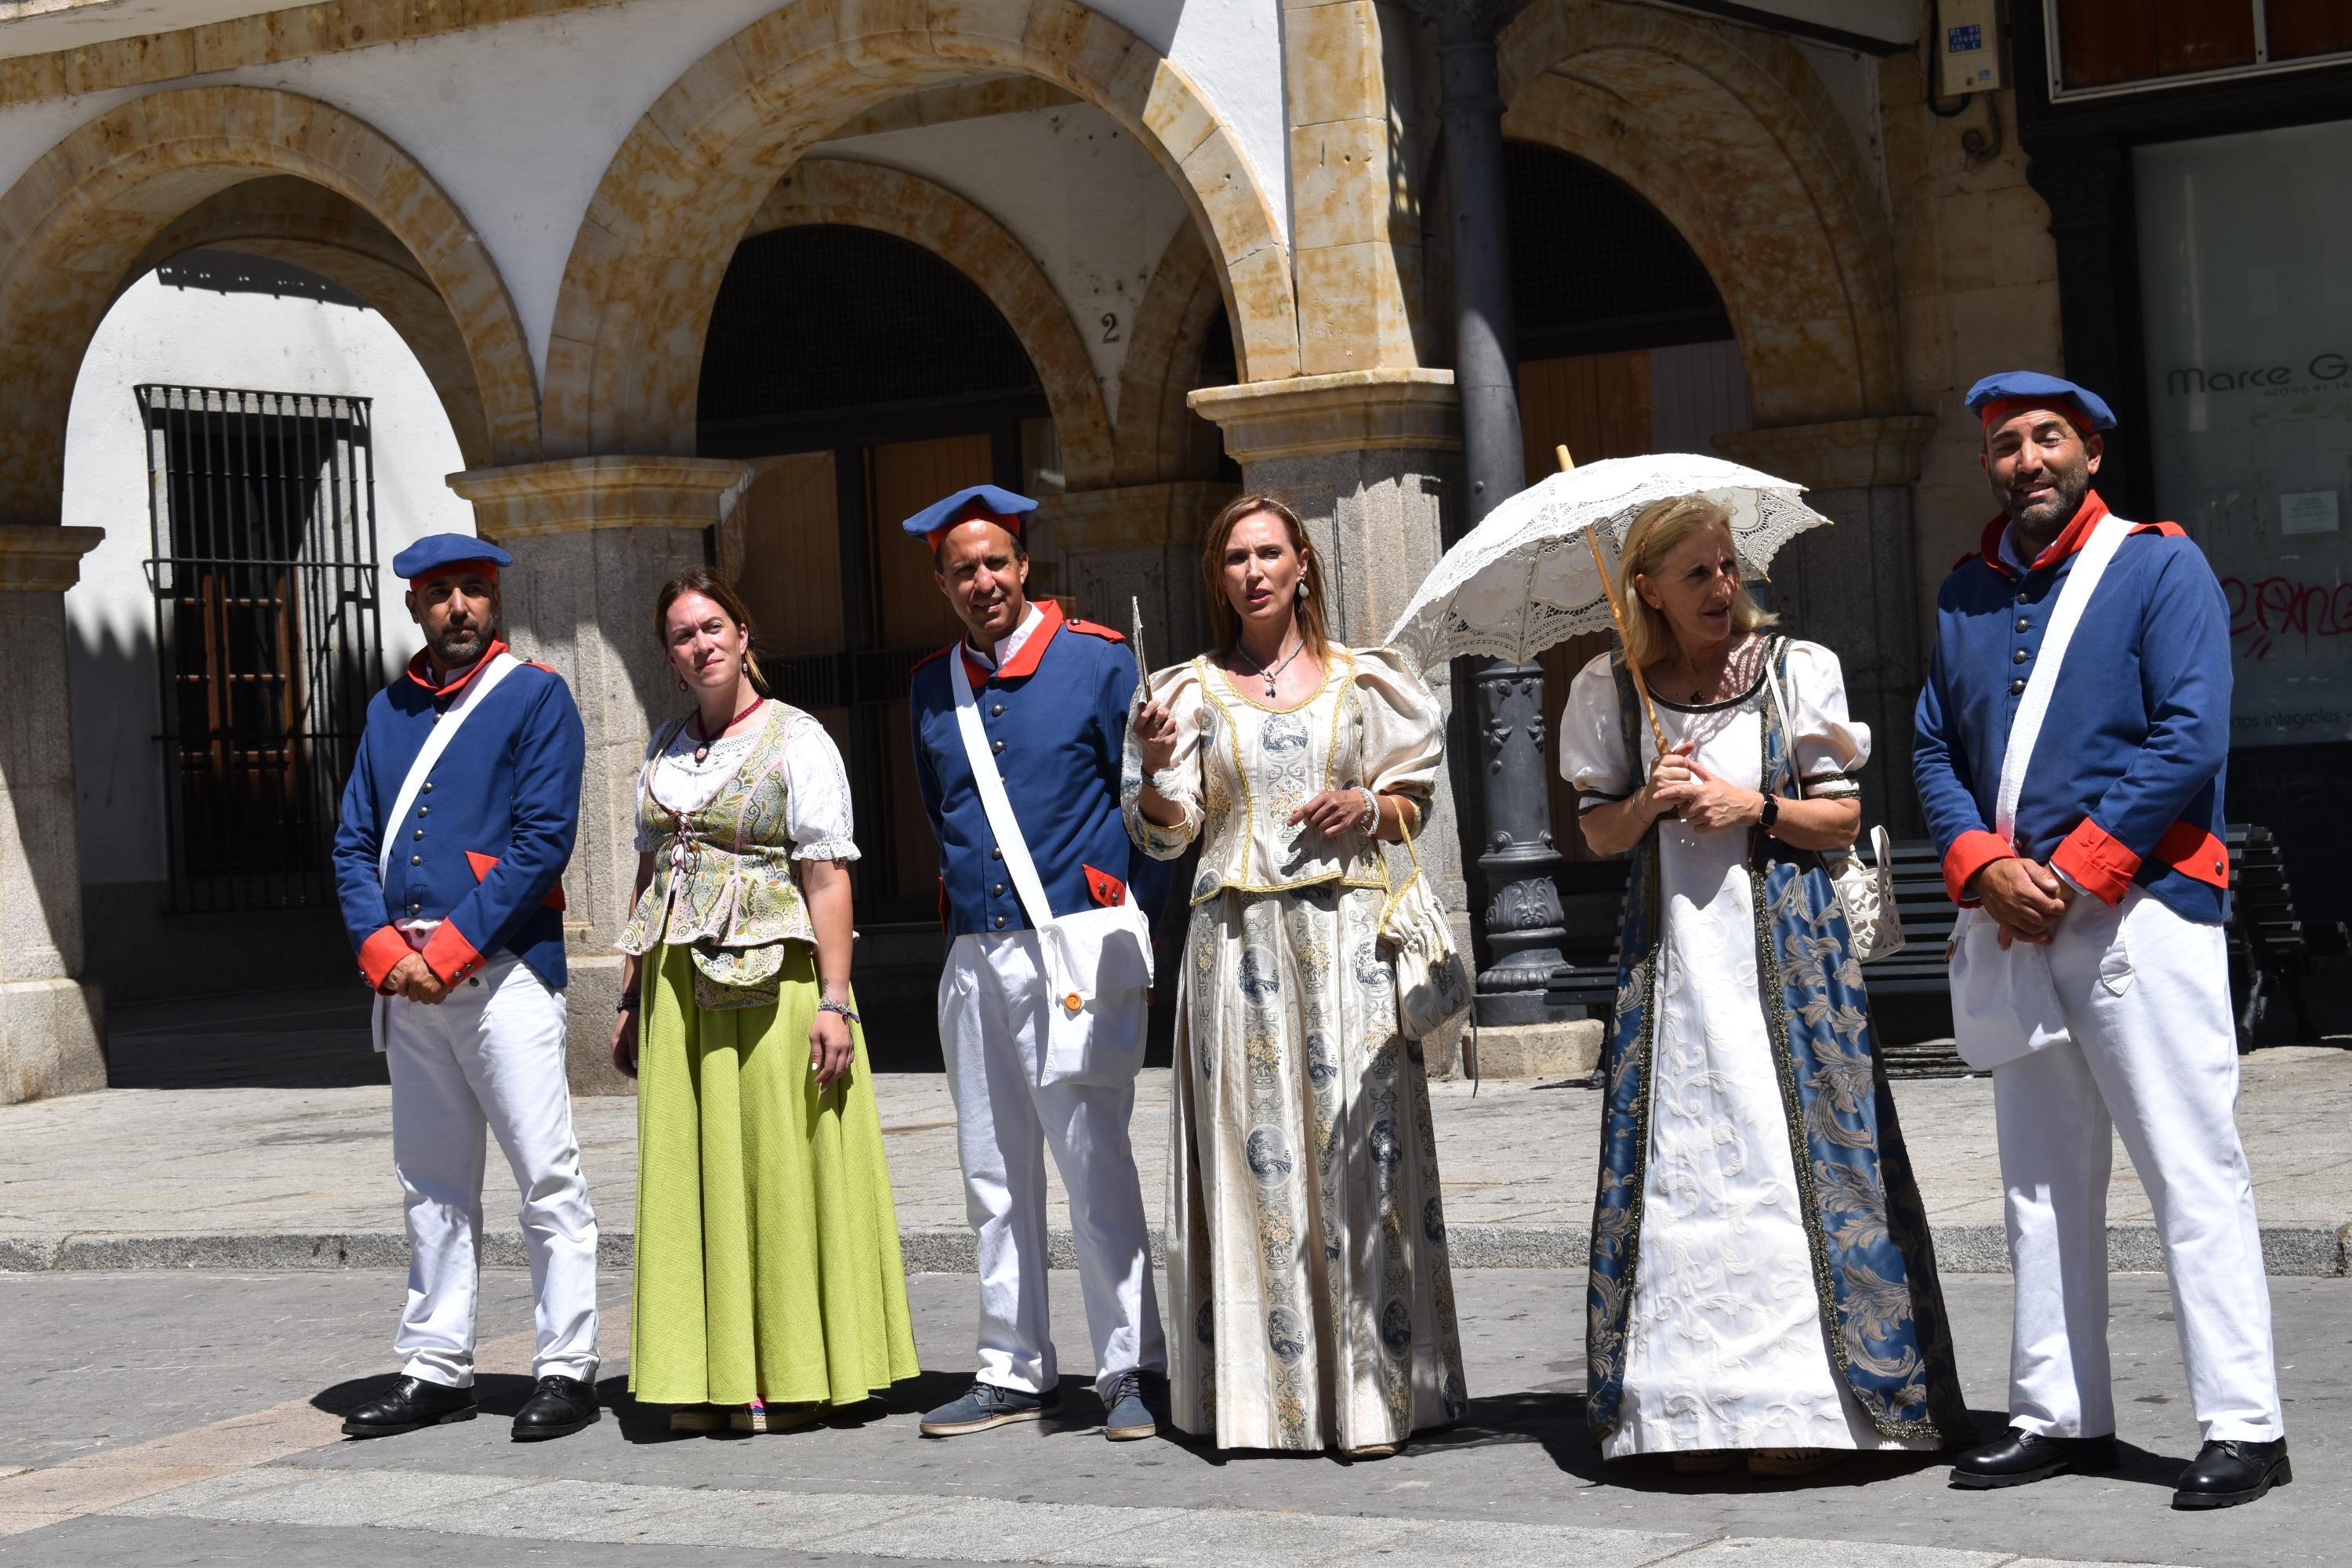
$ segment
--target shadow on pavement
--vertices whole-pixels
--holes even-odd
[[[373,1053],[370,1033],[370,999],[361,985],[338,986],[294,988],[130,1005],[111,1011],[107,1048],[109,1084],[114,1088],[169,1089],[223,1088],[331,1089],[387,1084],[384,1058]]]

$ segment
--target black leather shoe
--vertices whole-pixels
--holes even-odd
[[[2285,1486],[2293,1480],[2284,1437],[2267,1441],[2223,1440],[2205,1442],[2197,1458],[2181,1472],[2173,1499],[2174,1509],[2203,1510],[2235,1506],[2258,1500],[2274,1486]]]
[[[2120,1461],[2113,1434],[2091,1437],[2060,1437],[2037,1435],[2012,1427],[2001,1439],[1961,1455],[1956,1461],[1949,1479],[1954,1487],[1982,1489],[2029,1484],[2063,1473],[2102,1473],[2115,1469]]]
[[[472,1389],[457,1388],[410,1376],[401,1376],[388,1394],[353,1412],[343,1423],[341,1430],[347,1436],[362,1438],[397,1435],[424,1427],[474,1419],[478,1412]]]
[[[586,1381],[551,1373],[538,1379],[533,1395],[513,1419],[512,1436],[515,1441],[540,1441],[571,1435],[599,1420],[600,1415],[593,1385]]]

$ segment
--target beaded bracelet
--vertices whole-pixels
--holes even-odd
[[[1366,801],[1366,812],[1357,826],[1359,830],[1369,835],[1377,835],[1381,820],[1381,803],[1378,795],[1369,787],[1360,786],[1358,792]]]
[[[847,1003],[831,998],[821,998],[816,1006],[816,1011],[833,1013],[841,1016],[847,1022],[854,1024],[862,1022],[859,1014],[853,1010]]]

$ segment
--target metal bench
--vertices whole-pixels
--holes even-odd
[[[2241,1051],[2273,1044],[2317,1041],[2321,1035],[2308,1010],[2302,987],[2314,954],[2345,952],[2347,943],[2344,923],[2310,926],[2297,915],[2278,844],[2269,829],[2258,826],[2231,825],[2227,836],[2233,896],[2227,936],[2231,990]]]

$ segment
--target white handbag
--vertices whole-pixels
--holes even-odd
[[[1402,889],[1391,887],[1378,924],[1379,940],[1389,947],[1395,978],[1400,1030],[1409,1039],[1423,1039],[1470,1007],[1473,993],[1466,969],[1454,947],[1452,929],[1423,868],[1408,828],[1403,839],[1412,864],[1412,873]],[[1381,855],[1384,884],[1390,879],[1385,854]]]
[[[1875,866],[1863,858],[1860,841],[1852,847],[1818,852],[1847,920],[1856,958],[1864,963],[1900,952],[1906,941],[1894,892],[1890,837],[1883,825],[1870,827],[1864,836],[1874,856]],[[1792,710],[1780,679],[1780,660],[1785,657],[1786,639],[1776,639],[1768,660],[1768,683],[1780,715],[1782,732],[1790,748],[1794,768]]]
[[[1149,918],[1129,895],[1120,904],[1054,916],[993,758],[961,657],[948,660],[959,728],[983,808],[1028,921],[1039,938],[1041,964],[1050,1000],[1048,1036],[1039,1081],[1113,1084],[1130,1080],[1141,1066],[1153,966]]]

